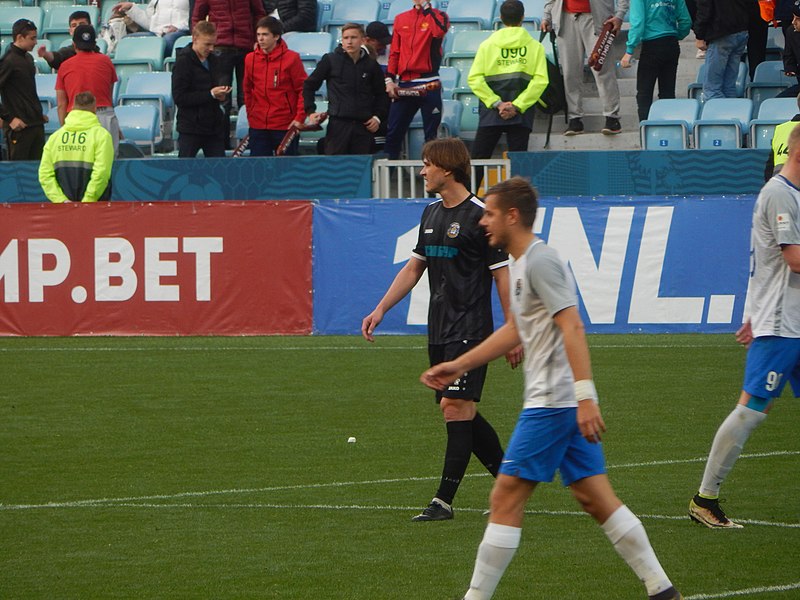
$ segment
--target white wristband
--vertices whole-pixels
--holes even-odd
[[[588,379],[575,381],[574,386],[574,390],[576,398],[579,401],[587,399],[591,399],[598,405],[599,401],[597,393],[593,380]]]

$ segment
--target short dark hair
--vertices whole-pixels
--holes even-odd
[[[455,180],[466,187],[470,186],[471,163],[468,149],[460,138],[436,138],[425,143],[421,153],[423,160],[427,160],[429,163],[452,173]]]
[[[524,18],[524,4],[519,0],[505,0],[500,7],[500,17],[503,24],[507,26],[519,26],[522,22]]]
[[[271,34],[277,37],[281,36],[284,32],[283,24],[279,20],[274,17],[270,16],[260,18],[256,25],[256,30],[260,28],[265,28],[269,30]]]
[[[215,24],[212,22],[204,20],[200,21],[194,26],[192,34],[195,35],[216,35],[217,31]]]
[[[93,108],[96,104],[96,100],[94,95],[89,91],[85,91],[77,94],[74,99],[73,106],[75,109],[82,110],[88,110]]]
[[[16,41],[17,37],[21,35],[23,36],[27,34],[28,32],[37,30],[36,24],[32,21],[28,19],[19,19],[13,23],[12,30],[12,41]]]
[[[526,178],[515,176],[509,179],[494,185],[487,190],[485,197],[493,196],[501,209],[505,212],[512,208],[517,208],[522,222],[526,227],[533,227],[538,207],[538,192]]]
[[[89,24],[91,24],[91,19],[90,14],[86,11],[82,10],[78,10],[70,14],[68,21],[68,23],[73,21],[80,20],[85,20]]]
[[[347,30],[355,29],[359,31],[361,37],[366,37],[364,26],[361,24],[352,22],[348,22],[343,25],[340,30],[342,34]]]

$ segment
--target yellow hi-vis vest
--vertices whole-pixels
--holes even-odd
[[[782,166],[788,159],[788,139],[792,131],[796,126],[800,125],[800,121],[789,121],[776,126],[773,136],[772,143],[773,154],[774,156],[773,161],[776,173]]]

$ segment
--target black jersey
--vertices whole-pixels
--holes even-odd
[[[501,250],[491,248],[479,221],[483,214],[484,204],[475,195],[471,195],[456,207],[446,208],[441,200],[427,206],[422,215],[417,244],[411,255],[426,262],[430,286],[430,299],[428,315],[428,335],[430,344],[441,344],[465,340],[482,340],[493,332],[491,298],[492,270],[508,265],[508,255]]]

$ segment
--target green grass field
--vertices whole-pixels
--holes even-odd
[[[441,523],[410,522],[436,491],[444,445],[443,423],[431,395],[417,380],[427,363],[424,337],[381,337],[373,346],[352,337],[285,338],[138,338],[0,339],[0,598],[233,598],[427,600],[460,598],[466,589],[483,527],[491,481],[475,459],[455,501],[456,519]],[[643,521],[662,563],[688,600],[750,596],[758,600],[800,598],[800,407],[787,391],[765,423],[755,432],[722,492],[727,512],[747,524],[741,531],[712,531],[689,522],[686,503],[697,488],[714,432],[737,399],[745,353],[729,336],[627,336],[591,336],[594,371],[608,432],[604,444],[612,482],[620,496]],[[589,517],[583,516],[567,491],[557,483],[540,486],[530,503],[521,547],[499,587],[495,599],[642,599],[645,592]],[[481,410],[507,441],[521,405],[521,375],[497,361],[490,370]]]

